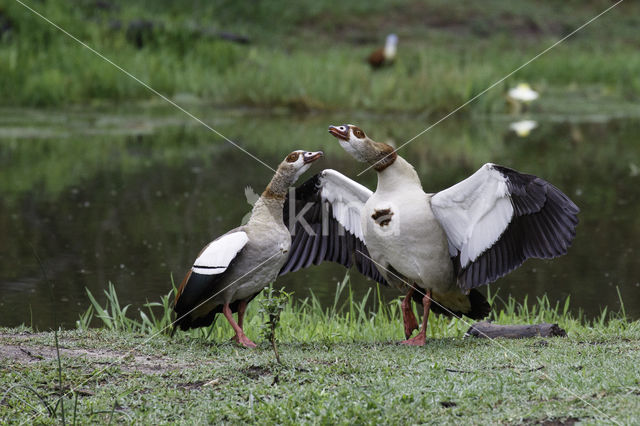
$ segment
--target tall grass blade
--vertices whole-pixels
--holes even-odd
[[[56,349],[56,353],[58,368],[57,367],[59,386],[58,392],[59,390],[59,401],[61,409],[62,425],[66,424],[65,416],[64,397],[65,396],[63,387],[61,359],[60,355],[58,335],[58,331],[57,328],[54,332],[55,345]]]
[[[616,289],[619,300],[620,306],[621,319],[625,321],[627,320],[626,312],[622,296],[620,291],[619,286],[616,286]]]

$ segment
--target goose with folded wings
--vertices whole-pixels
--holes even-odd
[[[325,170],[301,185],[296,192],[295,206],[289,214],[295,213],[298,232],[293,238],[290,256],[280,273],[298,269],[328,259],[350,266],[352,255],[359,270],[374,280],[408,290],[401,306],[407,345],[425,345],[427,321],[430,310],[439,313],[481,319],[489,313],[491,307],[476,287],[492,282],[517,268],[528,258],[552,258],[566,253],[574,237],[579,209],[563,192],[541,178],[489,163],[460,183],[434,194],[425,193],[415,169],[388,145],[370,140],[361,129],[353,125],[329,126],[329,132],[336,137],[343,148],[357,160],[371,164],[378,173],[378,184],[375,193],[334,170]],[[418,325],[410,305],[413,298],[423,305],[423,318],[419,334],[409,338]],[[327,242],[331,247],[331,254],[327,255]]]
[[[276,279],[280,270],[288,259],[291,237],[283,218],[283,208],[290,186],[310,167],[311,163],[323,156],[322,152],[294,151],[283,160],[266,189],[255,203],[249,219],[247,223],[224,234],[205,247],[200,253],[178,289],[174,305],[176,316],[174,331],[178,328],[185,330],[209,325],[214,321],[216,314],[222,312],[235,332],[234,340],[245,347],[256,347],[243,331],[243,319],[247,305],[263,288]],[[233,312],[237,312],[237,323],[232,317]]]
[[[398,37],[396,34],[389,34],[386,38],[385,45],[375,50],[368,56],[367,60],[370,65],[373,69],[377,69],[386,66],[391,65],[394,61],[397,53]]]

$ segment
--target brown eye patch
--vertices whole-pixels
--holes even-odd
[[[300,152],[293,152],[287,156],[286,159],[287,162],[292,163],[296,161],[299,157]]]
[[[364,137],[365,135],[363,131],[357,127],[352,127],[353,135],[360,139]]]

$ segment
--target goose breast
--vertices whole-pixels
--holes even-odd
[[[374,260],[388,269],[396,272],[409,282],[416,283],[422,287],[443,291],[450,289],[455,283],[453,279],[453,267],[449,255],[446,235],[430,208],[430,196],[417,187],[407,188],[392,192],[381,191],[374,194],[363,207],[362,224],[365,241],[371,255]],[[400,288],[404,285],[397,277],[386,277]]]

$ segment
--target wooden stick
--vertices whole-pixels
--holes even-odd
[[[515,339],[520,338],[545,337],[554,337],[556,336],[563,337],[567,336],[566,332],[556,324],[543,323],[530,325],[498,325],[483,321],[472,325],[466,333],[464,337],[471,336],[481,338],[498,338],[498,337]]]

